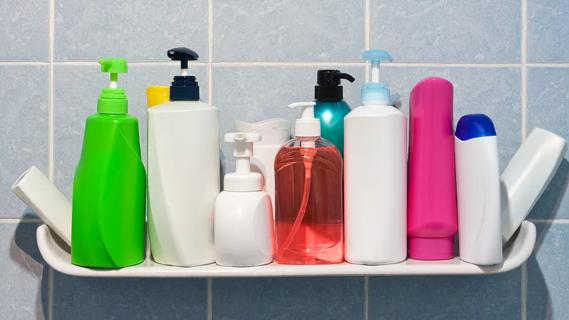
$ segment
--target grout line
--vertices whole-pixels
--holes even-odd
[[[529,219],[529,221],[538,224],[569,224],[569,219]]]
[[[364,276],[364,320],[368,320],[369,318],[369,276]]]
[[[213,0],[208,0],[208,62],[207,66],[208,68],[208,104],[213,106],[213,74],[212,70],[213,56]]]
[[[207,320],[212,320],[213,318],[213,304],[212,297],[213,299],[212,292],[213,288],[212,287],[212,278],[207,278]]]
[[[365,50],[369,50],[371,46],[371,28],[370,7],[371,3],[370,5],[371,0],[364,0],[364,48]]]
[[[49,23],[48,42],[49,47],[48,82],[48,177],[52,182],[54,179],[54,170],[55,166],[54,162],[55,158],[54,143],[54,70],[54,50],[55,28],[55,0],[49,0],[48,25]]]
[[[48,319],[51,320],[53,319],[53,306],[54,296],[53,291],[54,291],[53,287],[54,279],[54,270],[50,266],[46,266],[49,268],[48,273]]]
[[[381,66],[386,67],[455,67],[478,68],[519,68],[523,66],[535,68],[569,68],[569,63],[528,63],[524,64],[520,63],[445,63],[411,62],[395,62],[391,63],[386,63]],[[212,60],[211,64],[215,66],[318,66],[335,65],[358,66],[364,66],[366,62],[350,61],[241,61],[229,61],[213,62]],[[154,61],[134,60],[129,62],[129,66],[133,65],[142,66],[160,66],[169,65],[176,66],[176,62],[157,60]],[[98,61],[53,61],[53,65],[93,66],[98,66]],[[49,65],[49,62],[17,61],[0,61],[0,65]],[[190,62],[190,65],[199,65],[208,66],[211,62]]]
[[[0,61],[0,65],[5,66],[19,66],[23,65],[28,66],[48,66],[49,64],[49,62],[34,61]]]
[[[10,224],[29,223],[43,223],[43,221],[39,218],[0,218],[0,224]]]
[[[527,117],[528,95],[527,89],[528,83],[527,53],[527,0],[521,0],[521,49],[521,89],[520,87],[521,95],[521,141],[523,142],[525,139],[527,131]]]
[[[527,320],[527,262],[524,262],[521,267],[521,316],[521,320]]]

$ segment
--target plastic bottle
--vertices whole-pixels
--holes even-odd
[[[127,63],[125,59],[101,59],[101,71],[110,73],[110,87],[102,89],[98,100],[97,113],[87,118],[81,156],[76,169],[73,187],[71,260],[73,264],[87,267],[102,268],[119,268],[133,265],[143,262],[145,255],[145,227],[146,181],[145,171],[141,158],[139,138],[138,119],[127,114],[128,104],[124,89],[117,87],[118,73],[127,73]]]
[[[352,110],[343,99],[343,88],[340,84],[341,79],[345,79],[353,83],[355,80],[350,74],[342,73],[338,70],[317,70],[317,84],[315,87],[315,100],[316,104],[314,108],[315,117],[320,118],[321,128],[321,136],[335,145],[343,156],[344,150],[344,117]]]
[[[453,121],[453,85],[448,81],[441,78],[427,78],[418,83],[413,89],[410,95],[410,128],[408,198],[408,226],[409,258],[424,260],[442,260],[454,258],[454,237],[457,231],[457,215]]]
[[[508,241],[526,218],[537,201],[550,182],[562,161],[567,149],[566,140],[558,135],[540,128],[535,128],[525,140],[512,158],[501,176],[502,188],[502,231],[504,243]]]
[[[274,225],[272,209],[270,198],[267,192],[263,191],[263,178],[261,174],[250,170],[250,158],[253,154],[253,143],[260,141],[260,135],[255,133],[226,133],[224,141],[236,144],[233,155],[236,159],[236,172],[224,175],[224,191],[217,196],[215,207],[215,239],[216,263],[223,266],[256,266],[270,263],[273,259],[273,231]]]
[[[238,120],[235,121],[235,128],[238,132],[255,133],[261,135],[261,141],[254,142],[253,149],[253,154],[251,158],[251,171],[261,173],[264,179],[264,190],[269,193],[271,200],[273,214],[275,211],[275,197],[274,166],[275,158],[282,145],[290,139],[290,130],[291,124],[289,120],[275,118],[273,119],[268,119],[254,123],[249,123]]]
[[[400,262],[406,258],[407,248],[406,222],[407,168],[407,117],[395,107],[387,84],[379,82],[379,71],[380,61],[391,61],[391,57],[387,52],[379,50],[370,50],[363,53],[363,59],[371,61],[371,82],[366,83],[362,89],[362,106],[356,108],[345,117],[345,163],[344,176],[345,204],[346,260],[351,263],[360,264],[383,264]]]
[[[314,117],[313,102],[300,102],[289,105],[290,108],[303,107],[302,117],[295,121],[295,137],[282,146],[277,155],[275,162],[276,210],[275,218],[276,234],[276,259],[278,263],[289,264],[320,264],[339,263],[343,261],[343,219],[342,196],[342,159],[337,147],[320,137],[320,121]]]
[[[188,60],[197,60],[198,54],[186,48],[176,48],[168,51],[168,57],[181,62],[181,76],[175,76],[170,89],[170,101],[148,109],[148,164],[149,202],[149,232],[152,256],[157,263],[180,266],[191,266],[207,264],[215,261],[213,219],[215,200],[220,188],[219,138],[218,109],[199,100],[199,87],[195,77],[188,75]]]
[[[488,116],[481,114],[464,115],[458,122],[455,134],[455,148],[459,241],[459,253],[462,260],[479,265],[489,265],[498,264],[503,261],[502,248],[500,192],[500,170],[496,132],[492,121]]]
[[[72,213],[71,204],[61,192],[37,167],[33,166],[20,175],[20,176],[13,184],[11,190],[15,194],[28,206],[32,208],[41,218],[67,245],[71,245],[71,220]]]

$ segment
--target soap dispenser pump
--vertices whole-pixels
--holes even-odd
[[[342,158],[337,148],[330,142],[320,137],[320,120],[314,117],[314,102],[300,102],[289,105],[290,108],[302,108],[302,115],[295,123],[295,137],[282,146],[275,159],[275,194],[276,258],[278,263],[287,264],[320,264],[339,263],[343,261],[343,218],[342,195]]]
[[[189,75],[188,62],[198,59],[198,54],[187,48],[175,48],[167,51],[167,56],[175,61],[180,61],[181,73],[174,77],[170,87],[169,100],[148,109],[148,172],[149,202],[148,225],[152,257],[157,263],[179,266],[194,266],[215,262],[215,253],[213,229],[213,219],[215,200],[220,188],[219,143],[219,117],[217,108],[199,100],[199,86],[195,76]]]
[[[317,70],[317,84],[314,89],[315,91],[315,101],[314,112],[316,117],[320,119],[321,125],[322,137],[328,140],[336,146],[343,155],[344,146],[344,118],[351,110],[350,106],[343,100],[343,88],[341,85],[341,80],[347,80],[351,82],[355,81],[354,77],[347,73],[343,73],[338,70]]]
[[[362,87],[362,106],[357,107],[345,117],[345,167],[344,171],[346,252],[346,260],[351,263],[372,265],[394,263],[400,262],[406,258],[407,245],[406,232],[407,156],[407,117],[395,105],[395,100],[387,84],[379,81],[380,62],[393,60],[388,52],[381,50],[369,50],[362,53],[362,58],[371,64],[371,80]]]
[[[225,134],[223,141],[234,144],[234,150],[233,155],[236,160],[236,171],[225,175],[224,180],[224,191],[217,196],[215,207],[214,226],[216,259],[216,263],[223,266],[256,266],[270,263],[273,259],[273,218],[271,200],[267,192],[263,191],[263,178],[261,174],[251,171],[250,160],[253,154],[253,143],[260,141],[260,135],[255,133],[247,133],[238,132]]]
[[[110,73],[110,83],[108,87],[101,90],[97,106],[97,113],[88,117],[86,121],[83,145],[80,159],[76,169],[73,186],[72,211],[71,262],[76,265],[87,267],[112,269],[135,265],[143,261],[145,254],[145,227],[146,181],[145,170],[141,159],[138,120],[128,114],[128,101],[124,89],[118,87],[118,73],[127,73],[127,60],[118,58],[100,59],[101,71]]]

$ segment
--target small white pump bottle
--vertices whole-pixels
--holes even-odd
[[[492,121],[488,116],[481,114],[464,115],[458,122],[455,134],[455,156],[459,238],[459,248],[460,258],[464,261],[479,265],[489,265],[498,264],[503,261],[502,246],[500,190],[500,171],[496,132]]]
[[[260,135],[255,133],[227,133],[224,138],[225,142],[234,143],[235,147],[233,155],[236,159],[236,172],[224,175],[224,191],[218,195],[215,204],[215,210],[214,223],[216,263],[223,266],[248,267],[267,264],[273,261],[273,246],[274,222],[270,197],[267,192],[263,191],[263,178],[261,174],[250,170],[250,159],[253,154],[253,143],[260,141]]]
[[[344,162],[345,258],[349,263],[371,265],[395,263],[405,260],[407,252],[407,120],[405,115],[396,107],[387,84],[379,81],[379,69],[380,61],[391,61],[391,56],[384,50],[368,50],[363,53],[363,59],[371,61],[371,82],[366,83],[362,89],[362,106],[355,108],[344,119]]]
[[[264,178],[264,190],[269,193],[271,198],[273,213],[275,204],[275,181],[274,166],[275,158],[282,145],[290,139],[290,135],[291,121],[284,119],[275,118],[268,119],[254,123],[250,123],[238,120],[235,121],[235,130],[239,132],[256,133],[261,136],[261,141],[255,142],[253,148],[253,155],[251,158],[251,170],[262,174]]]

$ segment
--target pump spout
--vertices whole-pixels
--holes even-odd
[[[253,154],[253,143],[261,141],[261,136],[257,133],[234,132],[225,134],[224,139],[225,142],[234,143],[234,150],[233,155],[236,160],[236,172],[225,175],[224,181],[225,187],[225,191],[257,191],[262,190],[263,182],[262,177],[259,173],[251,172],[250,165],[250,159]]]

